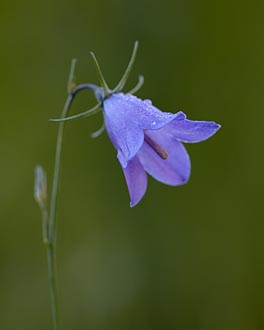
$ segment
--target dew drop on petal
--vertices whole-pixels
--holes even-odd
[[[150,106],[152,106],[152,101],[148,99],[147,99],[143,101],[145,105]]]

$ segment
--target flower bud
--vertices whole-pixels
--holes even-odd
[[[34,193],[34,197],[36,201],[39,205],[45,204],[46,203],[47,195],[47,189],[46,174],[42,166],[38,165],[35,168],[35,176]]]

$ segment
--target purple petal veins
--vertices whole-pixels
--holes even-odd
[[[111,140],[118,152],[118,158],[124,173],[130,196],[130,205],[134,207],[143,197],[147,187],[147,177],[146,172],[162,183],[175,186],[184,184],[189,180],[191,167],[189,157],[185,148],[181,142],[190,143],[200,142],[209,138],[221,127],[213,122],[188,120],[183,112],[179,112],[174,114],[161,111],[152,105],[151,101],[147,100],[144,101],[132,95],[128,94],[118,93],[110,96],[103,101],[103,110],[106,129]]]

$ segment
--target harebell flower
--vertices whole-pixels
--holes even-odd
[[[211,121],[197,121],[189,120],[183,112],[171,113],[161,111],[153,105],[150,100],[142,100],[133,95],[140,88],[143,83],[143,77],[140,75],[138,84],[134,89],[127,93],[122,92],[130,72],[134,63],[138,45],[136,41],[130,62],[124,75],[118,85],[112,90],[108,87],[94,54],[92,56],[95,62],[100,80],[101,86],[94,86],[93,91],[99,103],[95,108],[81,114],[63,119],[53,120],[58,121],[69,120],[96,113],[100,106],[103,110],[104,124],[102,128],[92,136],[98,136],[105,127],[109,137],[117,151],[117,157],[124,173],[130,196],[130,205],[133,206],[137,204],[145,194],[147,186],[147,173],[159,181],[166,184],[174,186],[185,184],[189,180],[191,166],[190,159],[186,150],[182,143],[194,143],[204,141],[213,135],[221,126]]]
[[[100,82],[100,86],[92,84],[84,84],[76,85],[74,79],[74,72],[76,60],[73,60],[68,82],[68,95],[60,118],[49,120],[59,123],[58,130],[53,181],[52,186],[50,209],[48,213],[46,194],[46,175],[44,170],[38,166],[35,173],[35,198],[40,207],[43,226],[43,240],[47,248],[53,324],[55,330],[59,330],[56,265],[56,208],[63,132],[64,128],[64,122],[86,117],[97,113],[102,110],[104,119],[104,123],[100,129],[92,134],[92,137],[98,137],[105,129],[117,152],[117,157],[124,174],[130,196],[130,207],[138,204],[145,194],[147,187],[147,178],[148,174],[164,184],[175,186],[184,184],[189,180],[191,170],[190,159],[183,143],[194,143],[204,141],[216,133],[221,126],[211,121],[199,121],[189,120],[183,112],[171,113],[162,111],[155,107],[150,100],[143,100],[133,95],[140,89],[145,80],[140,76],[137,85],[127,93],[123,92],[126,83],[134,63],[138,47],[138,42],[136,42],[127,68],[122,78],[115,88],[109,89],[94,53],[90,53],[96,65]],[[84,90],[90,90],[94,93],[97,103],[93,108],[73,116],[67,116],[73,100],[79,92]]]

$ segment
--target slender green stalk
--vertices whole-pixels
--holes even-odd
[[[59,309],[58,304],[57,281],[56,256],[56,214],[57,198],[61,159],[61,155],[63,136],[64,126],[64,122],[60,122],[58,129],[56,149],[55,160],[54,172],[51,197],[50,214],[48,236],[49,244],[47,245],[48,267],[49,281],[50,285],[51,303],[52,314],[53,324],[54,330],[59,330]],[[65,118],[69,109],[72,98],[69,94],[62,113],[61,118]]]
[[[64,127],[64,123],[63,121],[58,124],[58,130],[56,147],[55,160],[54,172],[52,189],[51,196],[50,214],[49,229],[49,239],[50,243],[56,245],[56,217],[55,217],[57,202],[57,198],[59,178],[59,174],[61,161],[61,155],[63,136]],[[72,94],[69,94],[69,95],[67,99],[61,116],[61,120],[65,118],[68,112],[72,99]]]
[[[54,330],[59,330],[59,307],[58,300],[57,277],[56,249],[56,227],[57,222],[56,215],[58,188],[60,176],[61,157],[63,137],[64,127],[64,123],[63,119],[66,118],[72,102],[75,96],[81,91],[87,89],[94,91],[95,95],[97,93],[99,88],[97,86],[90,84],[82,84],[75,87],[73,82],[74,70],[76,60],[73,60],[68,81],[68,95],[60,118],[63,120],[58,123],[58,128],[56,148],[54,169],[50,209],[48,227],[48,239],[47,248],[48,268],[50,291],[51,299],[51,303],[53,326]],[[43,226],[43,230],[45,230],[44,225]]]
[[[51,304],[52,316],[53,326],[54,330],[58,330],[60,329],[59,324],[59,310],[58,301],[57,284],[57,280],[56,259],[56,254],[54,245],[50,243],[46,246],[48,246],[47,252],[48,260],[48,268],[49,282],[50,290]]]
[[[59,177],[60,173],[61,155],[64,126],[64,122],[60,122],[58,128],[56,148],[53,180],[51,196],[50,212],[49,217],[48,234],[47,255],[48,265],[49,283],[50,287],[51,303],[53,326],[54,330],[59,330],[59,309],[58,300],[57,277],[56,250],[56,212]],[[72,62],[68,80],[67,88],[68,96],[63,109],[61,116],[61,118],[65,118],[69,110],[73,97],[72,91],[74,72],[75,67],[76,63],[76,58]]]
[[[57,277],[56,248],[56,230],[57,224],[56,213],[58,190],[60,176],[61,158],[62,147],[64,127],[64,122],[75,119],[89,116],[98,113],[105,97],[109,96],[112,92],[109,88],[103,76],[99,65],[95,55],[91,53],[96,65],[97,70],[101,84],[101,87],[91,84],[81,84],[76,87],[74,80],[74,74],[76,62],[75,58],[72,63],[69,75],[67,87],[68,96],[65,103],[60,119],[52,119],[51,121],[58,122],[58,129],[56,147],[54,171],[51,195],[50,212],[48,213],[46,202],[47,198],[46,181],[46,174],[41,166],[36,166],[35,171],[35,177],[34,196],[40,208],[42,219],[43,241],[47,248],[48,272],[51,300],[51,304],[53,327],[54,330],[60,330],[59,317],[59,307],[58,300]],[[91,109],[73,116],[67,117],[72,102],[76,95],[83,90],[89,90],[93,91],[94,95],[97,100],[98,104]],[[120,92],[124,86],[134,63],[138,46],[138,42],[135,42],[133,52],[129,63],[124,75],[113,92]],[[139,77],[139,82],[131,91],[132,94],[137,91],[143,84],[143,77]],[[97,131],[90,136],[97,137],[102,133],[105,127],[103,126]]]

